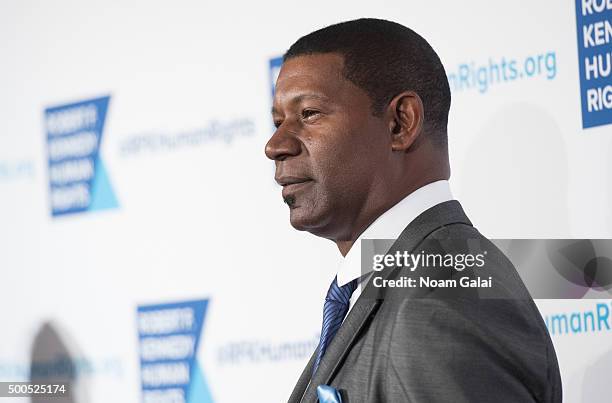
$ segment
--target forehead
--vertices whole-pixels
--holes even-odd
[[[281,104],[288,102],[305,95],[316,95],[333,100],[342,96],[347,90],[351,83],[346,80],[342,75],[343,63],[343,57],[337,54],[329,53],[331,54],[320,54],[299,56],[291,58],[283,64],[276,83],[274,102]]]

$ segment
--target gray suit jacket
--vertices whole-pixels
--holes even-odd
[[[378,402],[496,402],[562,402],[561,382],[555,351],[541,316],[511,262],[491,243],[472,226],[458,202],[453,200],[431,207],[408,225],[393,245],[392,250],[434,252],[428,241],[440,239],[479,239],[488,249],[486,270],[496,284],[496,299],[482,298],[478,291],[462,291],[461,296],[443,296],[448,289],[427,289],[430,295],[406,297],[406,289],[374,290],[371,278],[329,346],[312,381],[311,376],[316,350],[299,379],[288,403],[317,402],[316,386],[324,384],[337,388],[343,396],[343,403]],[[387,278],[402,275],[402,269],[396,269],[385,272]]]

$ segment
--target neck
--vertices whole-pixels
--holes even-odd
[[[449,180],[449,171],[441,170],[444,172],[431,172],[431,174],[422,176],[416,181],[409,183],[405,183],[399,189],[398,187],[387,189],[388,193],[382,192],[371,192],[375,194],[381,194],[390,196],[381,201],[370,200],[364,206],[375,206],[368,208],[363,208],[361,212],[354,221],[349,236],[334,240],[342,256],[346,256],[358,238],[374,221],[384,213],[403,199],[418,189],[430,183],[440,180]]]

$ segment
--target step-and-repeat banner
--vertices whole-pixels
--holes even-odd
[[[0,196],[0,319],[0,381],[63,381],[71,384],[73,402],[273,402],[285,400],[318,341],[323,298],[340,256],[332,243],[292,229],[263,147],[273,130],[270,114],[271,95],[283,52],[302,35],[329,24],[364,16],[392,19],[418,31],[436,48],[447,70],[453,98],[449,126],[453,192],[479,230],[490,238],[612,238],[612,2],[604,0],[492,2],[345,2],[313,1],[298,5],[263,0],[258,2],[46,2],[24,1],[0,5]],[[537,300],[557,350],[567,402],[609,402],[609,379],[612,368],[612,308],[609,300]]]

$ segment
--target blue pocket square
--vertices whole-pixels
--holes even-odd
[[[333,387],[326,385],[319,385],[317,388],[317,392],[319,403],[342,403],[342,399],[340,393]]]

